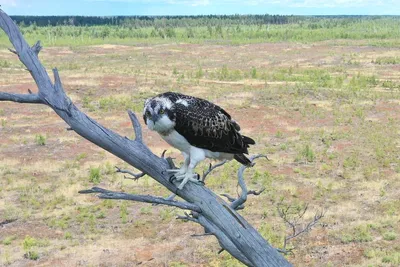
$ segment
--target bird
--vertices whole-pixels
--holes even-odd
[[[167,169],[166,172],[173,173],[173,177],[180,182],[178,189],[182,190],[185,185],[188,181],[199,183],[198,176],[194,171],[195,167],[202,161],[207,158],[217,160],[230,160],[234,159],[244,165],[249,166],[253,166],[252,162],[243,154],[248,154],[248,149],[250,145],[254,145],[255,141],[251,138],[241,134],[239,124],[221,107],[207,100],[175,92],[165,92],[145,100],[143,114],[143,119],[149,130],[155,131],[171,146],[181,151],[185,161],[179,169]]]

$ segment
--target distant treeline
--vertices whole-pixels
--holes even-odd
[[[273,15],[209,15],[187,16],[11,16],[11,18],[19,24],[28,26],[34,24],[37,26],[55,26],[60,25],[83,26],[115,25],[119,25],[139,28],[144,27],[153,27],[160,23],[167,27],[206,26],[212,24],[220,23],[224,25],[235,25],[240,24],[245,25],[280,24],[295,23],[304,18],[297,16]]]
[[[136,28],[161,26],[164,27],[191,27],[215,25],[227,26],[232,25],[254,25],[277,24],[281,24],[298,23],[305,20],[310,20],[314,19],[319,20],[323,18],[332,19],[351,19],[351,20],[364,18],[381,18],[381,16],[305,16],[283,15],[270,15],[266,14],[264,15],[208,15],[186,16],[11,16],[12,19],[21,26],[27,26],[31,25],[42,26],[60,26],[64,25],[77,26],[87,26],[116,25]]]
[[[193,43],[210,42],[241,44],[256,42],[302,42],[307,43],[326,40],[370,40],[368,44],[387,45],[393,46],[400,43],[400,16],[294,16],[272,15],[210,15],[206,16],[124,16],[102,17],[70,16],[11,16],[19,26],[21,31],[28,40],[33,42],[39,39],[47,46],[66,45],[90,45],[107,43],[120,44],[131,44],[141,42],[152,42],[156,43],[171,42],[189,42]],[[0,45],[8,44],[8,38],[0,31]]]

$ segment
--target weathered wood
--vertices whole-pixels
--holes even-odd
[[[186,202],[176,201],[159,197],[152,196],[148,195],[142,195],[130,194],[122,192],[116,192],[97,187],[92,188],[87,190],[82,190],[78,192],[82,194],[97,193],[102,193],[97,197],[104,199],[110,199],[131,200],[141,202],[166,205],[176,207],[183,209],[194,211],[198,213],[202,211],[200,209],[197,205]]]
[[[216,236],[221,246],[236,258],[247,265],[252,266],[291,266],[289,262],[281,255],[245,220],[228,204],[206,187],[192,183],[188,183],[183,190],[178,190],[177,185],[170,182],[168,174],[164,171],[169,167],[168,161],[153,154],[141,140],[140,125],[133,113],[129,114],[134,124],[136,139],[131,140],[116,133],[104,127],[81,111],[76,107],[65,93],[57,69],[53,70],[55,83],[53,84],[45,69],[38,59],[39,45],[35,45],[32,49],[25,41],[18,28],[6,13],[0,10],[0,26],[8,36],[20,60],[29,70],[39,89],[38,95],[20,97],[16,93],[13,98],[4,93],[0,94],[0,101],[13,101],[27,103],[42,103],[53,109],[76,133],[125,161],[129,164],[150,176],[174,193],[191,204],[193,209],[198,209],[197,220],[203,227]]]

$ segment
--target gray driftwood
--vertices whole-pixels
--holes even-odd
[[[170,167],[168,161],[153,154],[142,141],[142,135],[140,125],[133,112],[129,112],[136,136],[135,140],[131,140],[116,133],[104,127],[81,111],[76,107],[65,93],[57,69],[53,69],[54,83],[50,78],[38,57],[41,47],[39,42],[32,47],[27,44],[16,25],[7,14],[0,10],[0,26],[8,36],[15,49],[11,51],[16,54],[31,74],[39,89],[39,93],[17,94],[12,94],[0,92],[0,101],[11,101],[23,103],[33,103],[46,105],[53,109],[69,126],[76,133],[113,154],[144,173],[150,176],[187,202],[181,202],[170,200],[163,201],[159,198],[148,196],[141,196],[131,197],[114,192],[94,187],[91,191],[101,193],[100,197],[126,199],[177,206],[181,208],[191,210],[191,214],[180,218],[199,223],[205,228],[206,232],[215,235],[221,247],[247,266],[292,266],[289,262],[256,231],[234,208],[244,203],[245,197],[241,198],[231,206],[205,186],[188,183],[183,190],[177,190],[177,185],[169,181],[169,177],[165,170]],[[82,193],[91,192],[86,190]]]

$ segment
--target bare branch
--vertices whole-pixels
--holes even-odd
[[[176,217],[178,218],[175,219],[180,219],[186,221],[190,221],[198,223],[200,222],[195,218],[191,216],[187,213],[185,211],[184,215],[185,214],[184,216],[180,215]]]
[[[78,192],[82,194],[96,193],[100,193],[99,198],[104,199],[120,199],[136,201],[141,202],[161,204],[170,206],[174,206],[179,208],[184,209],[195,211],[200,213],[201,209],[196,205],[187,202],[173,201],[164,199],[164,198],[147,195],[137,195],[129,194],[121,192],[116,192],[97,187],[92,188],[87,190],[82,190]]]
[[[294,254],[293,249],[285,249],[287,248],[283,249],[277,248],[277,251],[285,255]]]
[[[312,228],[313,227],[318,223],[320,219],[324,217],[324,213],[322,212],[315,214],[312,221],[309,222],[303,229],[299,230],[297,230],[297,232],[292,235],[285,238],[287,242],[288,241],[296,237],[303,233],[309,232]]]
[[[241,194],[238,199],[237,199],[231,203],[231,207],[234,209],[236,209],[241,206],[246,202],[248,193],[247,187],[244,180],[243,176],[245,169],[246,169],[250,166],[243,165],[239,168],[238,173],[238,183],[241,188],[242,191]],[[254,160],[260,158],[265,158],[269,160],[267,156],[260,154],[250,157],[250,161],[254,164]]]
[[[258,191],[253,190],[249,190],[247,194],[248,195],[256,195],[256,196],[261,194],[264,190],[265,192],[265,188],[262,189]],[[220,195],[223,196],[227,198],[229,202],[235,202],[237,199],[233,197],[228,194],[225,193]],[[240,205],[236,207],[235,206],[235,210],[241,210],[245,208],[246,207],[242,204]]]
[[[135,136],[135,140],[141,142],[143,142],[142,137],[142,131],[141,126],[136,116],[133,111],[129,110],[128,113],[129,116],[131,120],[132,124],[134,128]]]
[[[213,166],[210,162],[209,167],[207,170],[208,171],[203,172],[203,177],[202,175],[201,181],[203,181],[204,182],[206,177],[215,169],[223,165],[228,161],[226,160],[223,161],[214,165]]]
[[[168,201],[172,201],[176,196],[176,194],[174,193],[170,194],[168,197],[164,198],[164,199]],[[151,204],[154,206],[160,205],[158,204]]]
[[[60,91],[65,94],[64,90],[62,86],[61,79],[59,75],[59,73],[57,69],[58,68],[53,68],[54,82],[54,88],[56,91]]]
[[[211,233],[205,233],[201,234],[192,234],[191,237],[200,237],[209,236],[213,236],[213,234]]]
[[[40,40],[36,42],[31,48],[34,53],[38,56],[39,53],[42,48],[40,41]]]
[[[223,196],[227,198],[229,202],[234,202],[236,199],[237,201],[237,199],[233,197],[228,194],[225,193],[220,195]]]
[[[224,194],[226,193],[220,195],[223,196],[227,198],[230,203],[231,201],[231,203],[237,200],[237,199],[233,197],[228,194]],[[241,210],[245,208],[246,207],[242,204],[243,205],[240,205],[234,208],[236,210]]]
[[[248,195],[255,195],[257,196],[264,192],[266,189],[267,188],[263,188],[258,191],[254,190],[250,190],[248,191]]]
[[[41,104],[45,104],[37,94],[13,94],[4,92],[0,92],[0,101],[9,101],[21,103],[26,103]]]
[[[311,221],[306,224],[302,229],[298,227],[302,224],[298,222],[303,218],[305,214],[308,209],[308,203],[300,210],[290,205],[286,207],[282,203],[279,203],[277,208],[279,215],[290,228],[292,233],[284,238],[284,242],[282,250],[285,251],[291,252],[291,249],[287,249],[286,247],[289,241],[294,238],[304,233],[308,232],[318,223],[320,219],[324,217],[324,213],[323,211],[316,213]],[[285,252],[279,251],[283,253]]]
[[[116,166],[115,166],[117,174],[118,173],[124,173],[129,174],[134,177],[132,178],[131,178],[124,176],[126,179],[130,179],[137,180],[145,175],[147,175],[143,172],[136,174],[128,170],[123,170]]]
[[[17,51],[13,49],[9,48],[8,49],[9,51],[14,54],[18,55]]]

